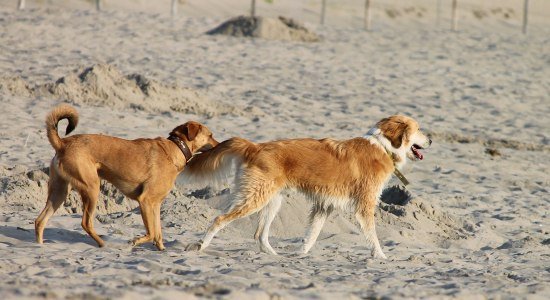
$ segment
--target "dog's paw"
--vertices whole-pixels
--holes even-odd
[[[372,257],[376,259],[385,259],[383,260],[387,259],[386,255],[380,250],[376,251],[377,250],[373,250],[371,253]]]
[[[200,251],[201,249],[202,244],[198,242],[197,243],[193,243],[189,244],[185,247],[185,251]]]
[[[272,255],[278,255],[276,251],[270,246],[268,245],[264,246],[260,244],[260,252],[261,252]]]
[[[164,251],[166,249],[164,245],[161,243],[155,243],[155,245],[159,251]]]

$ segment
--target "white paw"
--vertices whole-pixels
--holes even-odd
[[[274,255],[278,255],[276,251],[270,246],[268,246],[260,245],[260,251],[268,254]]]
[[[373,258],[380,259],[387,259],[386,255],[380,250],[379,249],[377,250],[373,250],[371,253],[373,257]]]

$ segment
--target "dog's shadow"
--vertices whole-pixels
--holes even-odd
[[[44,231],[44,244],[63,243],[68,245],[82,243],[94,247],[98,247],[97,243],[85,232],[80,232],[77,230],[72,230],[61,228],[46,228]],[[33,229],[29,229],[16,226],[7,225],[3,226],[0,226],[0,237],[4,236],[10,238],[18,240],[22,242],[34,244],[38,246],[40,245],[36,243],[35,230]],[[131,245],[132,238],[125,239],[106,235],[99,235],[107,243],[107,247],[122,248],[126,248],[126,246],[134,251],[147,250],[157,250],[153,243],[147,243],[133,247]],[[185,248],[185,244],[183,244],[177,240],[165,240],[164,245],[168,248]],[[0,242],[11,247],[17,245],[12,242],[2,241],[0,238]]]
[[[70,230],[61,228],[46,228],[44,231],[44,244],[58,242],[70,244],[81,243],[97,247],[97,244],[86,234],[81,233],[74,230]],[[35,230],[33,229],[27,229],[20,227],[7,225],[0,227],[0,236],[16,239],[23,242],[36,243]],[[3,242],[12,246],[14,245],[8,242]]]

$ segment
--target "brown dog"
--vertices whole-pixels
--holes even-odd
[[[263,251],[276,254],[268,241],[269,228],[280,207],[282,199],[279,192],[284,189],[295,189],[305,194],[312,204],[303,252],[307,253],[315,242],[327,217],[334,208],[352,208],[374,257],[385,258],[376,235],[374,213],[377,202],[385,184],[395,170],[401,168],[408,158],[412,160],[420,160],[424,158],[419,150],[430,146],[431,140],[420,131],[418,123],[411,118],[403,116],[392,116],[379,121],[366,136],[340,141],[325,139],[320,140],[308,139],[283,140],[256,144],[240,138],[233,138],[223,142],[211,150],[198,155],[191,161],[184,174],[199,179],[208,179],[215,178],[231,169],[232,161],[238,166],[235,191],[231,199],[231,206],[227,213],[218,216],[199,242],[188,245],[187,250],[200,250],[207,247],[216,233],[232,221],[260,211],[260,221],[254,238],[260,239],[260,246]]]
[[[38,243],[43,243],[43,232],[48,220],[66,199],[71,186],[77,190],[81,196],[83,204],[82,228],[103,248],[104,242],[96,233],[93,226],[94,213],[98,199],[101,178],[110,182],[128,197],[139,202],[140,209],[147,234],[133,240],[133,246],[152,241],[160,251],[164,249],[162,238],[160,215],[161,203],[172,187],[178,174],[182,171],[194,153],[208,149],[218,144],[207,127],[196,122],[188,122],[173,129],[168,138],[126,140],[109,136],[93,134],[75,135],[61,139],[57,131],[57,124],[62,119],[68,119],[69,123],[66,129],[66,135],[76,128],[79,113],[70,105],[60,105],[51,111],[46,118],[47,136],[56,153],[51,162],[49,170],[48,197],[45,207],[35,221],[36,237]]]

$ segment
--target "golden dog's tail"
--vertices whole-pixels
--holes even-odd
[[[253,154],[257,151],[257,145],[245,139],[235,137],[222,142],[212,149],[194,156],[187,164],[183,172],[184,178],[193,182],[204,181],[216,182],[227,178],[234,164],[237,168]]]
[[[63,141],[58,134],[57,128],[60,120],[64,119],[68,119],[68,124],[66,130],[66,135],[73,131],[76,127],[78,123],[78,113],[75,108],[66,104],[61,104],[53,109],[46,117],[46,124],[47,136],[50,143],[55,150],[58,151],[63,148]]]

